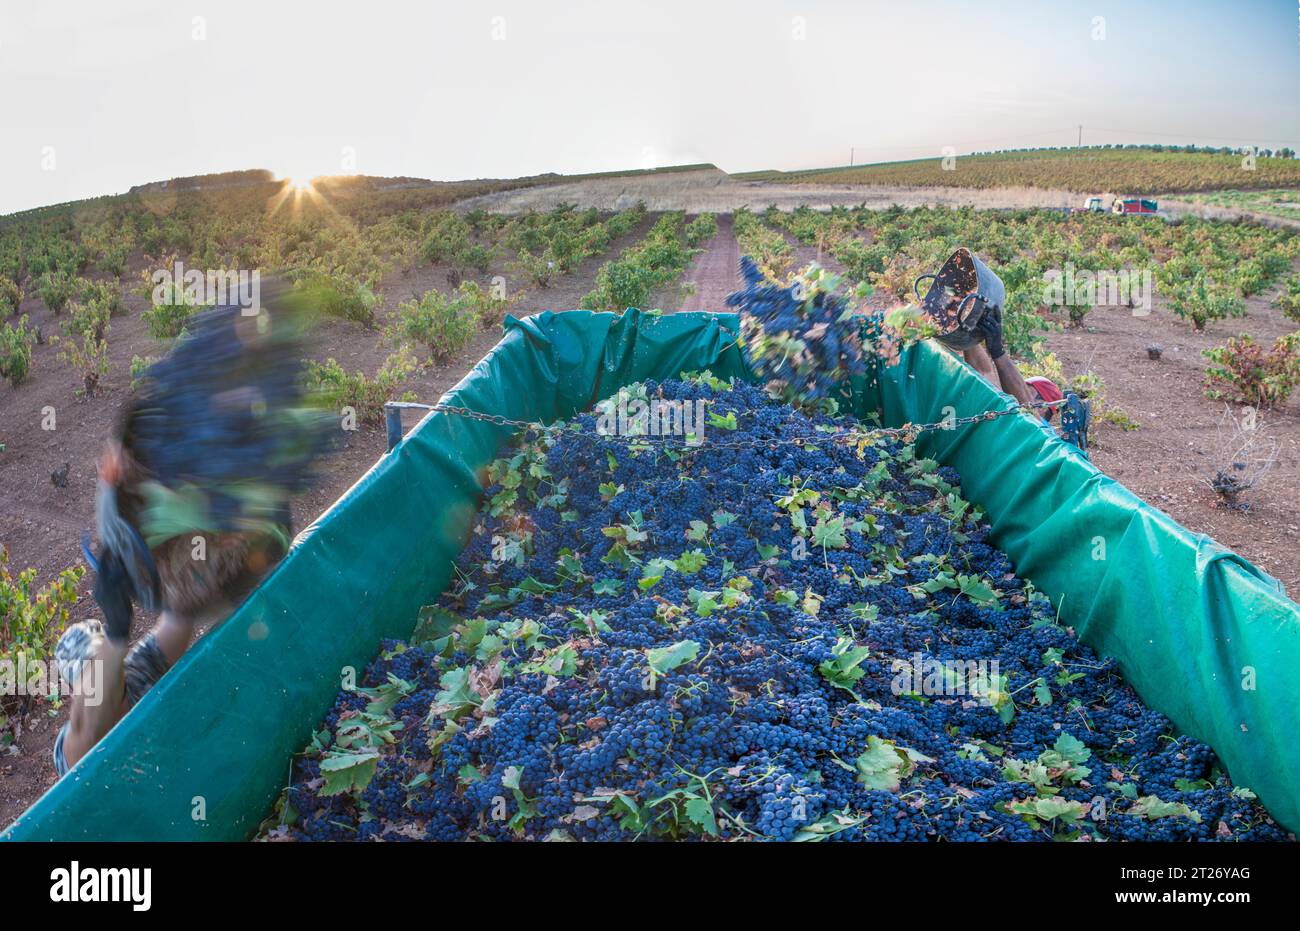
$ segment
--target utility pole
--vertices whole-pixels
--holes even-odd
[[[1081,147],[1082,143],[1082,126],[1083,125],[1079,124],[1078,129],[1078,147]]]
[[[854,160],[855,148],[851,146],[850,167],[854,166]]]

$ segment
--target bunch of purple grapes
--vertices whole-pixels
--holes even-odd
[[[741,326],[741,344],[747,360],[761,382],[773,387],[778,397],[790,403],[811,404],[843,391],[851,376],[863,374],[867,367],[860,336],[861,320],[856,318],[847,296],[835,286],[834,277],[818,269],[810,269],[786,287],[768,279],[750,257],[743,256],[740,268],[745,287],[727,297],[727,304],[738,309]]]

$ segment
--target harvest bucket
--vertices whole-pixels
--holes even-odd
[[[1000,310],[1005,300],[1005,287],[999,276],[968,249],[961,247],[954,251],[937,273],[918,276],[914,283],[914,294],[923,309],[939,324],[941,331],[939,339],[953,349],[962,350],[969,348],[982,340],[977,328],[987,309]],[[932,282],[924,297],[920,292],[920,283],[928,279]]]
[[[408,636],[421,606],[434,601],[446,584],[481,497],[480,476],[513,429],[434,411],[300,536],[286,558],[229,620],[202,639],[87,757],[0,836],[10,840],[236,840],[252,835],[288,779],[292,754],[302,748],[337,695],[344,668],[360,669],[375,655],[381,639]],[[1278,820],[1293,831],[1300,828],[1299,706],[1288,687],[1300,677],[1300,610],[1270,577],[1202,535],[1194,535],[1099,471],[1034,417],[1014,415],[957,429],[922,433],[919,450],[962,473],[964,495],[987,513],[994,540],[1088,644],[1119,660],[1122,671],[1148,704],[1215,748],[1235,781],[1253,789]],[[630,310],[621,315],[580,311],[507,319],[505,337],[442,401],[518,420],[549,421],[569,416],[635,381],[709,368],[719,376],[751,377],[736,345],[738,319],[732,314],[686,313],[660,317]],[[878,413],[884,425],[941,421],[949,404],[959,417],[1015,405],[949,353],[922,343],[905,350],[898,365],[853,383],[855,414]],[[1257,689],[1242,688],[1244,669],[1251,669]],[[195,798],[205,801],[206,818],[195,820]]]

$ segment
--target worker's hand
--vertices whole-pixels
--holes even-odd
[[[131,593],[132,584],[125,565],[116,553],[106,549],[100,555],[93,594],[103,613],[103,629],[108,640],[119,645],[125,645],[129,638],[133,610]]]
[[[990,358],[995,360],[1006,354],[1002,334],[1003,328],[1000,307],[987,307],[984,312],[977,326],[977,331],[984,341],[989,353]]]

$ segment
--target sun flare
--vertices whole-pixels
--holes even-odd
[[[277,180],[278,187],[267,201],[267,213],[272,215],[284,210],[297,214],[304,211],[316,211],[323,210],[331,216],[337,217],[337,211],[329,202],[329,184],[318,187],[315,181],[325,179],[324,175],[314,175],[304,172],[279,172]]]

